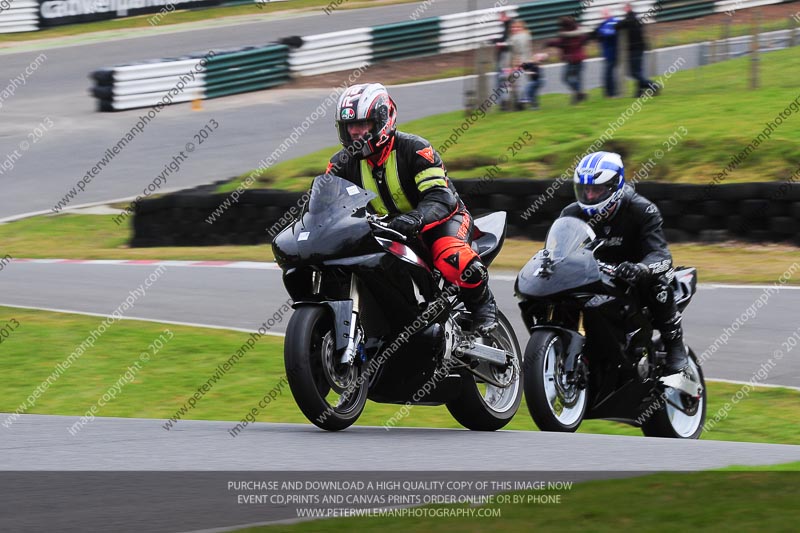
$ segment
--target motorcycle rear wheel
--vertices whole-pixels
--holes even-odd
[[[699,399],[692,399],[685,394],[671,388],[666,388],[662,396],[656,400],[657,410],[640,426],[645,436],[654,437],[689,439],[699,439],[704,427],[706,416],[706,388],[702,370],[693,351],[688,349],[690,363],[689,368],[689,373],[694,375],[699,381],[702,387],[702,392]],[[686,413],[672,404],[680,405],[691,414]]]
[[[535,330],[531,336],[526,349],[523,369],[525,396],[528,409],[537,427],[542,431],[563,432],[575,432],[582,422],[588,403],[588,390],[566,382],[566,377],[560,369],[566,356],[564,344],[559,336],[555,332],[544,330]]]
[[[458,397],[446,403],[446,407],[453,417],[463,426],[473,431],[494,431],[502,428],[509,423],[518,410],[522,397],[522,388],[520,371],[522,353],[512,326],[508,320],[502,313],[498,311],[498,327],[488,336],[492,338],[492,346],[511,352],[514,362],[500,375],[492,376],[495,378],[500,377],[499,382],[511,378],[512,382],[505,389],[484,382],[478,377],[466,370],[461,370],[462,389]]]
[[[358,419],[366,403],[368,390],[368,379],[362,379],[359,384],[360,370],[350,374],[348,368],[339,368],[338,358],[334,349],[334,327],[328,310],[321,306],[303,306],[294,311],[288,326],[284,346],[284,361],[289,385],[298,406],[309,421],[324,430],[335,431],[347,428]],[[337,394],[331,384],[329,374],[338,370],[344,373],[352,386],[347,388],[351,393]],[[328,371],[324,366],[327,362]]]

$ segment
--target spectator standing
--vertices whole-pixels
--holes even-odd
[[[502,65],[503,77],[509,84],[506,98],[512,97],[517,109],[521,109],[524,102],[524,96],[520,95],[521,90],[519,88],[524,81],[523,79],[524,73],[520,71],[523,63],[531,60],[532,56],[532,39],[530,34],[527,30],[523,21],[519,20],[514,20],[511,25],[511,34],[508,40],[509,48],[506,56],[506,60]]]
[[[614,72],[616,66],[618,41],[617,34],[617,26],[620,19],[611,15],[608,8],[602,9],[603,22],[592,32],[592,37],[599,42],[604,60],[604,95],[607,97],[613,97],[617,94]]]
[[[572,103],[575,104],[586,99],[587,95],[582,90],[582,74],[583,62],[586,58],[584,47],[586,42],[590,38],[590,34],[578,28],[578,25],[573,17],[565,16],[559,18],[559,30],[558,37],[547,41],[546,46],[560,49],[562,60],[566,62],[566,67],[564,73],[564,81],[572,90]]]
[[[508,41],[511,35],[511,28],[512,20],[506,12],[500,12],[499,19],[503,26],[503,32],[501,36],[494,41],[496,52],[497,89],[503,84],[502,70],[504,62],[507,61],[507,56],[509,52],[509,45]]]
[[[626,3],[625,8],[626,15],[618,25],[619,31],[628,31],[628,47],[629,69],[630,74],[637,82],[637,91],[635,97],[640,97],[646,89],[650,88],[657,93],[660,87],[651,80],[646,78],[643,73],[643,56],[645,51],[648,47],[645,35],[644,25],[638,17],[630,3]]]

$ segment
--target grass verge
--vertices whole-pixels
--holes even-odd
[[[0,256],[9,255],[20,258],[115,259],[210,260],[273,261],[270,245],[234,246],[130,248],[127,244],[131,229],[126,225],[116,226],[111,215],[83,215],[64,214],[34,217],[0,225]],[[756,245],[737,243],[719,244],[675,244],[671,246],[675,264],[698,266],[700,282],[773,283],[798,257],[798,248],[787,245]],[[507,239],[502,252],[492,265],[494,270],[519,270],[542,246],[541,242],[518,239]],[[789,284],[799,284],[800,280],[792,279]]]
[[[151,351],[150,360],[135,373],[135,379],[123,386],[116,398],[100,409],[96,416],[138,417],[168,419],[186,402],[249,337],[247,333],[123,320],[113,323],[38,399],[28,413],[82,416],[138,359],[142,352]],[[0,374],[5,376],[4,392],[0,400],[0,412],[13,412],[102,322],[102,318],[4,307],[0,307],[4,324],[14,319],[19,324],[3,342]],[[284,375],[281,337],[264,336],[240,358],[184,418],[240,421]],[[703,438],[718,440],[800,444],[800,429],[796,422],[800,414],[800,392],[787,389],[756,388]],[[460,428],[444,407],[420,407],[413,407],[400,424],[409,427]],[[257,415],[257,421],[307,423],[285,386],[282,395]],[[397,412],[397,406],[369,402],[358,424],[381,426]],[[738,391],[738,385],[710,381],[708,412],[713,414]],[[586,421],[580,432],[628,435],[642,435],[638,429],[607,421]],[[535,430],[534,425],[523,404],[520,411],[506,428],[520,430]],[[158,352],[153,354],[150,345],[168,329],[171,337]]]
[[[800,68],[800,56],[794,49],[764,54],[761,59],[762,89],[748,90],[749,59],[743,58],[677,73],[665,82],[663,94],[643,103],[641,111],[632,110],[627,121],[624,115],[635,102],[630,98],[602,99],[599,90],[592,91],[590,101],[578,106],[570,106],[567,95],[543,95],[540,110],[514,113],[491,111],[476,121],[460,136],[453,131],[465,121],[463,112],[452,112],[401,124],[401,129],[423,135],[438,149],[453,135],[457,135],[456,143],[440,151],[453,179],[485,176],[495,163],[507,158],[492,175],[496,177],[523,177],[550,179],[571,168],[574,158],[585,151],[612,123],[622,120],[622,124],[602,149],[620,152],[626,160],[626,172],[630,177],[652,157],[658,162],[648,173],[649,180],[688,183],[708,183],[773,120],[798,96],[795,84],[785,74],[788,70]],[[777,129],[719,183],[787,180],[797,169],[795,140],[800,134],[800,119],[790,114]],[[322,172],[337,147],[332,147],[273,166],[263,171],[256,186],[306,191],[312,178]],[[223,190],[233,190],[248,172],[239,179],[225,185]],[[515,140],[523,144],[521,151],[510,149]],[[534,138],[526,144],[524,131]],[[655,156],[658,150],[664,152],[662,157]]]
[[[449,517],[445,518],[345,518],[286,525],[242,529],[237,531],[249,533],[279,531],[294,533],[317,531],[342,532],[355,530],[389,532],[412,531],[437,533],[491,531],[518,532],[543,531],[573,532],[666,531],[684,530],[715,531],[793,531],[800,515],[796,501],[799,496],[797,466],[785,465],[790,471],[669,473],[622,479],[583,482],[574,484],[571,489],[557,493],[553,491],[521,492],[513,493],[524,497],[538,495],[561,495],[559,504],[490,504],[484,507],[500,510],[500,518]],[[433,509],[464,508],[465,504],[458,506],[437,506]]]

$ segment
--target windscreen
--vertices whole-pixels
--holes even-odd
[[[315,225],[326,225],[330,220],[342,218],[344,210],[348,215],[355,210],[366,207],[370,201],[377,196],[373,193],[361,188],[351,182],[334,175],[320,175],[314,181],[310,193],[310,198],[306,207],[309,217],[304,217],[307,223]]]
[[[556,220],[551,227],[548,233],[545,245],[545,248],[550,251],[551,257],[555,260],[564,258],[578,250],[583,248],[595,239],[595,234],[588,224],[578,218],[570,217],[563,217]]]

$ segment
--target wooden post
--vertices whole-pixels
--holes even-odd
[[[730,29],[731,21],[732,17],[725,17],[723,24],[722,31],[722,40],[723,60],[730,59],[730,45],[729,41],[730,35]]]
[[[477,77],[471,81],[467,80],[464,85],[464,102],[465,114],[468,115],[480,105],[478,101],[478,89],[481,79],[478,62],[480,56],[479,49],[473,49],[473,57],[471,63],[468,52],[465,55],[465,64],[467,72],[471,68]],[[469,38],[473,37],[474,33],[474,24],[470,24]],[[470,0],[470,9],[467,11],[474,11],[474,0]]]
[[[797,35],[798,19],[793,16],[789,20],[789,33],[790,37],[789,46],[792,47],[796,46],[797,42]]]
[[[614,74],[616,80],[617,98],[627,96],[627,78],[626,73],[628,68],[629,58],[629,52],[628,45],[629,39],[628,30],[618,31],[617,38],[617,61]]]
[[[648,49],[645,53],[643,59],[646,64],[646,69],[642,70],[648,73],[647,78],[650,79],[654,78],[659,75],[658,66],[657,39],[657,31],[656,24],[651,24],[646,27],[650,34],[646,39],[648,45]]]
[[[760,10],[753,10],[752,21],[751,54],[751,65],[750,88],[756,90],[759,86],[759,65],[760,59],[759,54]]]
[[[493,73],[495,69],[495,48],[487,45],[483,45],[476,50],[476,60],[477,88],[477,99],[476,108],[488,99],[490,88],[490,81],[487,77],[488,73]],[[494,87],[493,80],[491,86]],[[494,75],[491,79],[494,80]]]

